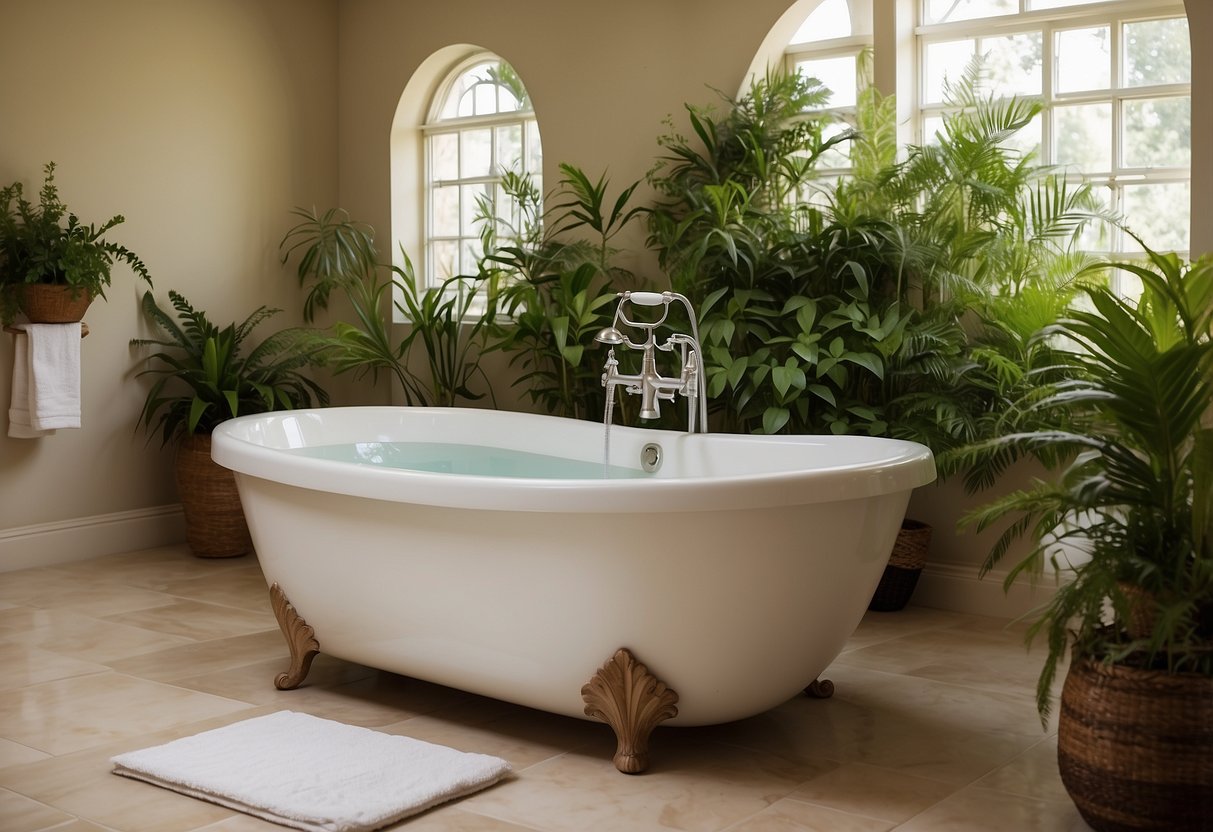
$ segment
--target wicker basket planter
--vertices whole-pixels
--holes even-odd
[[[211,458],[211,437],[208,433],[185,436],[178,446],[175,470],[177,484],[185,515],[187,542],[195,555],[208,558],[236,557],[252,552],[252,542],[239,499],[233,472],[215,463]]]
[[[31,323],[71,323],[81,321],[93,299],[88,291],[61,284],[47,284],[35,283],[16,286],[15,290],[19,306]]]
[[[923,522],[907,518],[903,521],[890,558],[868,608],[874,611],[895,611],[903,609],[910,600],[926,561],[932,527]]]
[[[1060,773],[1067,790],[1086,822],[1098,832],[1128,832],[1132,830],[1191,832],[1213,829],[1213,678],[1191,674],[1169,674],[1077,658],[1068,672],[1062,693],[1058,740]]]

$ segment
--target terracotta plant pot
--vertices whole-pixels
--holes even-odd
[[[1188,832],[1210,829],[1213,807],[1213,678],[1194,674],[1170,674],[1079,658],[1072,663],[1063,686],[1059,727],[1059,767],[1062,781],[1085,821],[1098,832],[1127,832],[1141,830]]]
[[[187,541],[195,556],[210,558],[236,557],[252,552],[252,543],[240,502],[233,472],[215,463],[211,458],[211,436],[207,434],[188,435],[179,443],[175,468],[176,481],[185,516]]]
[[[58,284],[24,284],[15,287],[18,304],[31,323],[69,323],[81,321],[93,299],[92,295],[83,289],[77,290],[70,286]]]

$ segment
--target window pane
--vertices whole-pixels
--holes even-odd
[[[1189,166],[1191,161],[1191,130],[1190,97],[1177,97],[1124,101],[1122,112],[1123,167],[1158,167]]]
[[[1082,172],[1099,172],[1110,171],[1112,166],[1112,106],[1110,102],[1094,104],[1056,107],[1054,111],[1054,135],[1053,162],[1060,165],[1070,166]]]
[[[1038,114],[1021,129],[1010,136],[1002,142],[1001,146],[1025,156],[1033,153],[1039,161],[1043,133],[1042,116]]]
[[[926,24],[938,23],[1018,13],[1018,0],[926,0]]]
[[[526,172],[537,174],[542,174],[542,146],[537,121],[527,121],[526,128],[527,149]]]
[[[522,135],[522,127],[520,123],[496,128],[497,154],[497,173],[509,170],[521,173]]]
[[[487,82],[480,82],[474,88],[474,113],[479,116],[497,113],[497,100],[496,96],[497,88],[495,84]]]
[[[1141,237],[1150,248],[1158,251],[1187,250],[1189,245],[1190,203],[1190,183],[1181,183],[1126,185],[1123,190],[1122,211],[1126,217],[1128,227]],[[1125,251],[1140,250],[1136,243],[1126,236]]]
[[[1078,248],[1083,251],[1095,251],[1104,252],[1111,251],[1115,234],[1114,227],[1103,221],[1094,221],[1085,225],[1079,236]],[[1108,210],[1112,203],[1112,187],[1102,185],[1093,187],[1090,192],[1103,210]]]
[[[481,213],[480,200],[488,195],[488,186],[481,184],[462,186],[461,219],[461,226],[460,235],[467,237],[474,237],[480,234],[481,225],[475,220]],[[494,213],[491,204],[485,214],[491,217]]]
[[[793,36],[790,43],[797,44],[842,37],[849,37],[853,32],[847,0],[824,0],[808,17]]]
[[[849,168],[851,164],[850,155],[851,142],[845,141],[834,146],[818,157],[816,164],[818,168],[828,169]],[[838,135],[850,129],[850,124],[840,120],[833,120],[824,124],[822,128],[822,139],[828,139]]]
[[[439,119],[443,120],[458,117],[462,115],[471,115],[471,100],[467,104],[467,112],[460,112],[470,84],[474,81],[467,73],[462,73],[453,83],[442,106]]]
[[[458,135],[454,133],[433,134],[430,138],[431,177],[435,181],[451,180],[458,178]]]
[[[503,86],[498,86],[497,91],[498,96],[497,107],[497,112],[503,113],[510,112],[514,112],[521,109],[521,104],[511,91],[507,88]]]
[[[460,171],[461,177],[480,177],[489,175],[491,166],[491,129],[483,129],[467,130],[460,133],[461,152],[460,157]]]
[[[921,144],[924,145],[939,144],[939,133],[944,132],[944,123],[942,117],[936,116],[923,118],[923,134]]]
[[[797,62],[796,69],[800,75],[818,79],[831,93],[827,107],[854,107],[857,99],[856,56],[841,56],[831,58],[817,59]]]
[[[988,77],[990,92],[996,96],[1027,95],[1040,95],[1042,90],[1042,37],[1040,31],[1003,37],[982,38],[978,49],[985,55],[983,68]]]
[[[459,232],[459,188],[455,186],[432,188],[432,236],[457,236]]]
[[[510,234],[518,230],[521,220],[520,208],[516,199],[505,191],[501,186],[496,186],[494,191],[496,203],[496,215],[499,225],[498,234]]]
[[[1129,86],[1191,82],[1191,54],[1187,18],[1173,18],[1167,19],[1124,24],[1124,85]]]
[[[1059,31],[1056,36],[1057,87],[1059,92],[1065,92],[1111,88],[1110,26],[1094,27]]]
[[[945,83],[949,81],[954,82],[962,77],[966,66],[975,53],[976,44],[972,38],[958,41],[927,43],[925,49],[925,102],[938,103],[944,100]]]
[[[478,272],[478,264],[482,250],[479,239],[463,240],[460,250],[461,257],[459,273],[465,275],[476,275]]]
[[[440,282],[458,273],[459,242],[455,241],[433,241],[431,245],[431,261],[433,265],[433,274],[435,283]]]

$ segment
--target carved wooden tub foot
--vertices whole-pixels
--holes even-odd
[[[625,648],[620,648],[581,689],[586,715],[606,722],[614,730],[617,740],[617,750],[612,761],[620,772],[631,774],[640,773],[647,769],[649,736],[658,723],[676,716],[678,695],[654,676]]]
[[[300,616],[276,581],[269,588],[272,608],[289,648],[291,656],[291,663],[288,671],[278,674],[275,679],[275,686],[280,690],[289,690],[298,687],[304,680],[309,671],[313,659],[319,651],[319,645],[312,627]]]
[[[834,685],[832,681],[825,679],[816,679],[804,689],[805,696],[821,699],[830,698],[834,692]]]

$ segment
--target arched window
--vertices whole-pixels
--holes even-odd
[[[482,52],[462,61],[451,70],[433,98],[422,132],[424,136],[424,284],[433,288],[452,276],[476,274],[476,263],[482,255],[481,232],[487,217],[516,223],[515,208],[501,190],[502,175],[509,171],[529,175],[541,189],[542,153],[539,130],[528,93],[514,69],[498,56]]]

